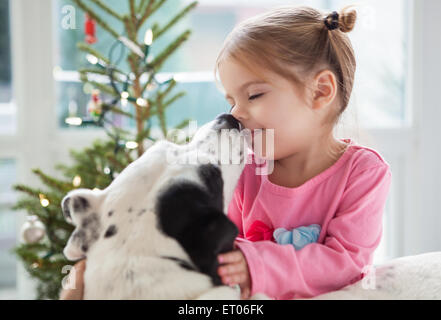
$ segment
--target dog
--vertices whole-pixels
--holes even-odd
[[[228,219],[226,211],[244,166],[249,137],[243,134],[240,123],[230,114],[223,113],[198,129],[190,143],[183,145],[178,145],[166,140],[158,141],[139,158],[124,169],[105,190],[76,189],[68,193],[62,200],[62,209],[65,219],[75,227],[63,251],[66,258],[72,261],[87,258],[87,267],[84,274],[84,299],[240,299],[240,293],[237,288],[223,285],[217,273],[217,254],[233,250],[233,243],[238,233],[237,227]]]

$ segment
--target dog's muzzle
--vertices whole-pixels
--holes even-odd
[[[226,113],[222,113],[215,118],[216,122],[216,124],[213,128],[217,130],[224,129],[236,129],[240,131],[241,131],[242,127],[241,123],[235,118],[230,114]]]

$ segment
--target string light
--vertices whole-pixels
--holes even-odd
[[[78,175],[77,175],[73,178],[73,182],[72,183],[74,187],[79,187],[81,183],[82,180],[80,176]]]
[[[50,203],[48,199],[45,197],[46,196],[40,193],[39,196],[40,202],[43,207],[47,207]]]
[[[133,52],[142,58],[146,57],[145,56],[141,49],[139,48],[137,44],[134,43],[134,42],[123,36],[121,36],[117,39],[120,41]]]
[[[153,40],[153,34],[151,29],[148,29],[145,34],[144,39],[145,48],[144,49],[144,53],[145,57],[147,57],[147,62],[151,62],[149,61],[149,50]]]
[[[134,141],[127,141],[125,145],[127,149],[136,149],[138,147],[138,143]]]
[[[65,119],[65,123],[69,125],[76,126],[78,126],[82,124],[82,118],[76,117],[69,117]]]
[[[95,65],[99,62],[99,59],[95,56],[91,54],[87,54],[86,57],[86,58],[90,64]]]
[[[146,100],[142,98],[138,98],[136,101],[137,104],[142,107],[146,107],[147,105],[147,100]]]
[[[153,34],[152,29],[149,28],[146,32],[145,34],[144,41],[145,45],[150,46],[152,44],[153,38]]]
[[[126,99],[126,101],[129,97],[129,93],[127,91],[123,91],[121,94],[121,98],[124,99]]]

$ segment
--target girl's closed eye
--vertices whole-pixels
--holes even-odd
[[[249,96],[249,100],[253,100],[257,99],[265,94],[263,93],[255,95],[254,95],[250,97]],[[230,113],[231,111],[235,106],[236,105],[234,105],[232,107],[231,105]]]
[[[255,95],[254,95],[248,98],[251,100],[257,99],[258,98],[264,95],[264,93],[259,94]]]

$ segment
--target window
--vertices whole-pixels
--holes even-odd
[[[4,293],[9,297],[13,294],[16,283],[16,258],[9,250],[15,246],[16,238],[16,234],[15,221],[16,213],[12,212],[11,208],[15,201],[15,196],[11,188],[16,178],[15,161],[12,159],[2,159],[0,146],[0,298]],[[11,66],[10,41],[9,18],[9,1],[0,1],[0,135],[10,135],[14,133],[15,129],[15,108],[12,103]]]
[[[15,109],[11,103],[12,97],[11,74],[11,63],[10,44],[9,21],[9,1],[5,0],[0,2],[0,134],[12,134],[15,130]]]
[[[11,189],[16,180],[15,160],[5,159],[0,159],[0,242],[0,291],[15,287],[16,283],[16,258],[9,250],[16,245],[16,231],[15,220],[16,213],[11,210],[16,200],[16,196]]]
[[[190,28],[192,32],[191,38],[176,51],[164,65],[162,72],[181,73],[180,82],[175,91],[184,90],[187,94],[176,101],[168,110],[168,125],[173,126],[186,117],[190,117],[202,124],[220,112],[229,111],[228,104],[213,83],[212,72],[216,56],[225,37],[238,22],[275,6],[288,4],[309,5],[327,11],[337,10],[354,2],[347,0],[286,1],[261,1],[225,0],[201,0],[195,9],[152,46],[152,54],[157,53],[184,28]],[[405,22],[408,14],[408,6],[406,1],[399,0],[383,1],[378,0],[370,1],[362,0],[356,28],[349,34],[357,57],[357,70],[352,98],[348,110],[355,113],[361,127],[378,127],[397,126],[405,124],[409,116],[405,111],[405,83],[407,51],[407,31]],[[69,106],[78,109],[79,115],[85,115],[89,95],[83,92],[83,86],[65,71],[75,71],[86,63],[85,56],[76,49],[76,43],[83,40],[83,11],[76,10],[76,30],[59,28],[57,69],[58,91],[58,103],[60,124],[64,126],[64,119],[67,115]],[[171,12],[175,12],[190,1],[179,0],[166,2],[163,8],[153,15],[151,21],[159,21]],[[114,42],[109,35],[98,27],[98,42],[95,47],[103,53]],[[57,0],[56,4],[57,24],[63,17],[62,7],[71,4],[68,0]],[[108,0],[108,3],[124,11],[127,10],[125,1]],[[108,16],[109,22],[114,18]]]
[[[349,108],[355,109],[360,127],[397,127],[409,124],[410,114],[406,113],[406,82],[408,51],[408,35],[409,7],[409,2],[401,0],[382,1],[378,0],[358,1],[363,5],[359,11],[357,23],[353,31],[348,34],[352,42],[357,60],[357,69],[352,97]],[[348,0],[331,0],[329,8],[340,8],[355,2]]]

